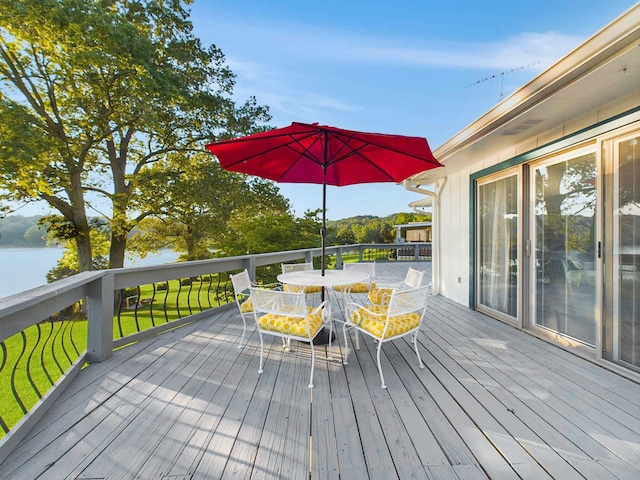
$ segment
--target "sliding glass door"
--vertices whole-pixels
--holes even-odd
[[[612,280],[613,293],[608,297],[613,299],[613,328],[611,333],[614,337],[614,360],[621,361],[640,368],[640,134],[636,134],[616,141],[613,145],[613,179],[614,183],[613,216],[613,245]]]
[[[532,324],[592,346],[596,344],[596,182],[597,169],[595,147],[591,149],[568,153],[531,166],[531,234],[533,254],[531,258],[530,269],[533,291],[530,299],[532,303],[531,314]]]
[[[518,227],[519,183],[519,175],[514,171],[495,177],[490,177],[479,182],[477,188],[478,209],[476,222],[477,228],[477,246],[476,250],[477,260],[477,291],[476,304],[481,309],[488,309],[511,321],[516,321],[518,314],[518,249],[519,231]]]
[[[595,358],[607,360],[640,372],[640,127],[639,122],[614,131],[608,132],[570,149],[560,150],[506,169],[475,178],[474,219],[475,250],[473,297],[477,309],[495,317],[573,345],[594,353]]]

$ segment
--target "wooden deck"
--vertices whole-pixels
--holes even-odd
[[[300,344],[285,354],[278,340],[271,342],[263,375],[258,375],[259,339],[254,331],[243,348],[235,348],[242,329],[236,309],[228,309],[211,317],[117,351],[110,360],[85,369],[22,444],[0,465],[1,479],[246,479],[388,479],[401,478],[479,479],[483,478],[640,479],[640,385],[516,329],[440,297],[431,297],[427,320],[418,341],[426,369],[419,369],[414,352],[405,340],[384,345],[383,364],[388,390],[382,390],[375,364],[375,346],[367,339],[345,367],[337,350],[334,361],[326,361],[323,348],[318,348],[313,390],[307,388],[310,367],[309,346]]]

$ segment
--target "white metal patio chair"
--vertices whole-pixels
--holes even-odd
[[[343,264],[343,269],[362,272],[368,275],[368,279],[363,282],[359,282],[347,285],[334,286],[334,290],[341,293],[343,311],[345,306],[349,301],[358,302],[366,301],[366,296],[371,290],[371,289],[376,287],[375,279],[375,262],[350,262]],[[359,337],[356,330],[356,338],[355,342],[358,349],[360,348]]]
[[[375,262],[355,262],[351,263],[343,263],[343,270],[350,270],[362,272],[368,275],[367,281],[346,285],[342,285],[334,287],[335,290],[352,294],[367,293],[376,286],[375,280]]]
[[[254,325],[253,310],[253,300],[250,294],[250,288],[258,286],[250,280],[250,277],[247,268],[245,270],[237,274],[230,276],[234,291],[234,297],[240,313],[243,323],[243,331],[239,342],[237,348],[241,348],[245,336],[247,325],[247,319],[249,319],[250,324]],[[268,285],[263,285],[262,288],[280,288],[280,284],[270,284]],[[256,329],[253,327],[252,331]]]
[[[288,343],[293,339],[302,342],[309,343],[311,352],[311,370],[309,388],[313,388],[313,377],[315,361],[315,351],[313,341],[317,334],[329,323],[332,334],[331,311],[330,302],[322,302],[317,308],[307,307],[305,292],[288,292],[262,289],[252,287],[250,291],[253,299],[255,320],[260,339],[260,362],[259,373],[263,372],[264,341],[263,335],[271,335],[280,337]]]
[[[292,285],[287,284],[283,286],[285,291],[299,292],[303,292],[309,294],[316,294],[322,292],[322,287],[314,286]],[[282,273],[286,273],[294,271],[309,271],[313,270],[313,263],[309,262],[307,263],[281,264]]]
[[[373,288],[369,291],[368,297],[372,304],[379,305],[384,305],[389,303],[393,290],[405,290],[418,288],[422,283],[424,271],[420,271],[413,268],[409,267],[405,278],[402,282],[381,284]]]
[[[418,360],[420,368],[425,368],[419,353],[417,342],[417,335],[424,318],[428,295],[431,284],[419,288],[403,290],[393,290],[388,305],[374,305],[366,306],[353,302],[348,303],[346,307],[347,319],[343,327],[345,345],[344,364],[348,365],[348,348],[347,329],[351,328],[373,338],[377,341],[377,365],[380,376],[382,389],[387,389],[382,371],[381,362],[381,350],[384,343],[408,335],[412,336],[412,341]]]

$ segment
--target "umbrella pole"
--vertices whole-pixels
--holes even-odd
[[[325,277],[325,268],[326,270],[325,259],[326,231],[326,181],[323,181],[323,197],[322,216],[321,239],[321,275]],[[321,301],[324,301],[325,291],[323,286],[321,296]]]

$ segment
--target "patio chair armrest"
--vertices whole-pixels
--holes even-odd
[[[350,302],[345,305],[346,317],[346,323],[351,324],[357,324],[352,321],[352,314],[358,312],[362,310],[370,315],[381,317],[386,317],[386,313],[381,313],[375,312],[371,310],[364,305],[354,302]]]
[[[404,284],[404,282],[391,282],[377,281],[376,284],[376,288],[381,288],[379,289],[387,288],[392,289],[401,288]]]
[[[331,304],[327,299],[321,303],[315,308],[311,311],[310,315],[312,315],[320,313],[322,317],[323,324],[327,324],[331,318]]]

